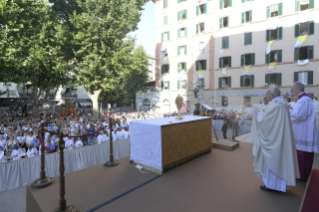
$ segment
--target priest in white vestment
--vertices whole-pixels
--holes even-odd
[[[262,179],[265,185],[260,187],[263,190],[275,190],[285,192],[291,186],[296,186],[296,178],[299,178],[299,174],[298,163],[294,138],[291,122],[287,105],[287,103],[282,99],[280,90],[275,87],[268,90],[266,96],[269,102],[264,111],[258,111],[258,107],[255,107],[253,118],[253,124],[254,128],[253,137],[254,140],[253,153],[255,157],[254,164],[255,172],[258,172],[258,176]]]
[[[318,101],[314,98],[314,94],[312,93],[307,94],[310,96],[314,103],[315,109],[315,117],[317,130],[319,130],[319,101]]]
[[[310,174],[312,169],[313,162],[314,156],[314,152],[318,152],[318,140],[319,136],[315,121],[315,108],[313,100],[304,92],[304,84],[297,82],[291,88],[291,92],[294,96],[298,96],[298,100],[295,106],[290,108],[290,114],[293,126],[294,136],[296,144],[297,153],[299,165],[300,176],[300,180],[308,180]]]

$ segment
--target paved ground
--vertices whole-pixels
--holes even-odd
[[[0,192],[0,212],[25,212],[26,210],[26,187],[24,186],[19,188],[3,192]],[[227,137],[230,141],[231,140],[232,136],[232,131],[231,129],[227,131]],[[218,138],[223,138],[223,136],[222,131],[216,131]],[[213,132],[213,137],[215,137]]]

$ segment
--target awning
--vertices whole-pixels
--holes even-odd
[[[201,106],[202,106],[208,110],[215,110],[213,108],[206,104],[201,104]]]
[[[78,103],[82,106],[92,106],[92,103],[90,102],[80,102]]]

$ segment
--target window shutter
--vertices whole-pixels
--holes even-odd
[[[299,48],[295,48],[294,51],[294,61],[298,61],[299,59]]]
[[[185,45],[184,48],[184,54],[187,55],[187,45]]]
[[[296,11],[300,11],[300,1],[298,1],[300,0],[296,1]]]
[[[218,87],[221,88],[222,88],[222,79],[223,78],[219,77],[218,82]]]
[[[231,27],[230,26],[229,16],[227,16],[227,25],[228,23],[227,27]]]
[[[240,76],[240,87],[244,87],[244,76]]]
[[[220,10],[223,9],[224,5],[223,7],[223,0],[220,0]]]
[[[178,38],[180,38],[180,29],[178,29]]]
[[[219,68],[223,68],[223,58],[219,58]]]
[[[270,76],[271,75],[267,74],[265,76],[265,82],[267,85],[268,86],[269,86]]]
[[[277,73],[277,80],[276,84],[277,86],[281,86],[282,73],[281,75],[281,73]]]
[[[208,13],[207,12],[207,4],[205,2],[204,7],[204,14]]]
[[[241,23],[244,24],[245,22],[245,17],[244,12],[242,12],[241,17]]]
[[[313,85],[313,71],[308,71],[308,85]]]
[[[222,49],[226,48],[225,47],[225,37],[223,37],[222,40]]]
[[[161,74],[163,74],[164,69],[164,65],[162,65],[161,68]]]
[[[163,43],[164,40],[164,33],[161,33],[161,39]]]
[[[250,10],[249,13],[249,22],[252,22],[252,10]]]
[[[199,6],[196,6],[196,16],[200,15],[199,14]]]
[[[180,87],[180,81],[178,79],[177,84],[177,88],[179,91]]]
[[[314,7],[314,0],[309,0],[309,9],[313,9]]]
[[[228,67],[231,67],[231,56],[229,56],[228,59]]]
[[[254,75],[251,75],[250,78],[250,86],[253,87],[254,87]]]
[[[226,47],[224,47],[228,49],[229,47],[229,37],[226,37]]]
[[[279,27],[278,30],[278,40],[281,40],[283,37],[283,27]]]
[[[270,30],[266,30],[266,42],[269,42],[270,40]]]
[[[241,0],[242,3],[246,2],[244,1],[246,0]]]
[[[255,53],[252,53],[251,56],[251,65],[255,65]]]
[[[245,33],[244,36],[244,45],[247,45],[247,39],[248,41],[247,36],[248,38],[248,33]]]
[[[278,16],[281,16],[282,15],[283,7],[283,3],[279,3],[278,6]]]
[[[187,66],[187,62],[185,62],[184,65],[185,70],[183,70],[187,72],[188,70]]]
[[[182,2],[180,1],[182,0],[178,0],[178,3]]]
[[[166,65],[167,69],[167,72],[169,75],[170,71],[170,65]]]
[[[314,26],[314,21],[310,21],[309,24],[309,30],[308,34],[311,35],[315,34],[314,33],[314,29],[315,25]]]
[[[181,71],[181,63],[178,63],[178,73],[182,72]]]
[[[167,32],[167,39],[169,42],[170,38],[170,32]]]
[[[228,77],[228,87],[231,88],[231,77]]]
[[[199,61],[196,61],[196,71],[200,70],[199,69]]]
[[[180,21],[180,12],[178,12],[178,21]]]
[[[245,64],[245,55],[241,55],[241,66],[244,66]]]
[[[300,27],[299,23],[295,25],[295,37],[299,37],[300,33]]]
[[[177,53],[179,57],[180,53],[180,46],[178,46],[178,53]]]
[[[168,86],[168,90],[170,90],[170,82],[168,80],[167,84]]]
[[[232,0],[229,0],[229,7],[233,6],[232,5]]]
[[[269,18],[270,18],[270,6],[267,6],[266,13],[266,17]]]
[[[277,53],[277,63],[281,63],[282,61],[282,50],[278,50]]]
[[[184,36],[187,37],[187,27],[185,27],[184,30]]]
[[[200,33],[199,32],[199,24],[196,24],[196,34]]]
[[[314,46],[308,46],[308,58],[309,60],[314,59]]]
[[[269,64],[270,62],[270,54],[266,54],[266,64]]]
[[[164,82],[162,80],[161,82],[161,90],[163,90],[164,86]]]
[[[249,35],[249,45],[253,44],[252,43],[252,32],[250,32]]]
[[[222,29],[223,25],[223,19],[221,17],[219,20],[219,28]]]
[[[294,72],[294,82],[298,82],[300,80],[298,78],[299,72]],[[308,76],[309,78],[309,75]],[[308,79],[308,81],[309,81],[309,80]]]
[[[184,10],[185,19],[187,19],[187,10]]]
[[[207,65],[206,60],[203,60],[203,70],[206,70],[207,69]]]

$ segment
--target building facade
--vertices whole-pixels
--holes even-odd
[[[148,65],[149,77],[149,81],[155,81],[155,58],[153,56],[147,55],[148,59]]]

